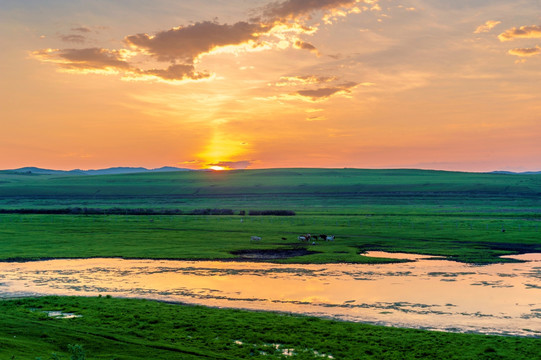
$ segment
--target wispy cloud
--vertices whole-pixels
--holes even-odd
[[[486,21],[483,25],[478,26],[474,32],[476,34],[488,32],[501,23],[501,21],[489,20],[490,21]]]
[[[331,87],[322,87],[317,89],[305,90],[300,90],[296,92],[296,95],[316,101],[328,98],[331,96],[342,93],[342,94],[346,93],[350,93],[352,89],[356,87],[359,84],[354,82],[349,82],[343,84]]]
[[[306,75],[300,76],[284,76],[279,79],[281,80],[274,85],[277,86],[288,86],[305,85],[326,83],[331,82],[337,80],[337,77],[333,76]]]
[[[89,27],[84,26],[80,26],[80,27],[71,28],[72,31],[80,32],[84,33],[88,33],[92,31]]]
[[[252,163],[252,161],[244,160],[242,161],[222,161],[210,164],[207,165],[210,166],[215,166],[222,167],[228,169],[245,169],[249,167]]]
[[[86,42],[86,40],[87,40],[85,36],[78,34],[71,34],[67,35],[60,35],[59,37],[62,41],[66,42],[81,43],[81,44]]]

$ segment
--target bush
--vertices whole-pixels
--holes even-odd
[[[268,215],[279,216],[294,216],[295,212],[291,210],[250,210],[249,213],[250,216]]]
[[[205,209],[195,209],[190,212],[190,215],[234,215],[234,211],[231,209],[212,209],[209,208]]]

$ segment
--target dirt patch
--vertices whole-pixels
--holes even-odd
[[[262,260],[284,259],[289,258],[308,255],[318,253],[315,251],[310,251],[301,247],[296,249],[266,249],[256,250],[252,249],[232,251],[231,254],[236,255],[239,259]]]

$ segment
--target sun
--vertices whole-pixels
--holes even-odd
[[[213,165],[215,166],[210,166],[209,169],[217,171],[221,171],[226,170],[226,168],[222,166]]]

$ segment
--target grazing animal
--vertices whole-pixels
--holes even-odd
[[[334,241],[335,237],[334,235],[331,235],[326,237],[326,241]]]
[[[251,241],[260,241],[261,239],[261,237],[257,236],[251,236]]]
[[[284,237],[280,238],[285,241],[286,240],[288,239]]]
[[[319,237],[320,238],[323,240],[326,240],[327,236],[326,234],[320,234]]]
[[[304,236],[300,236],[299,235],[298,240],[302,242],[307,241],[306,237]]]

